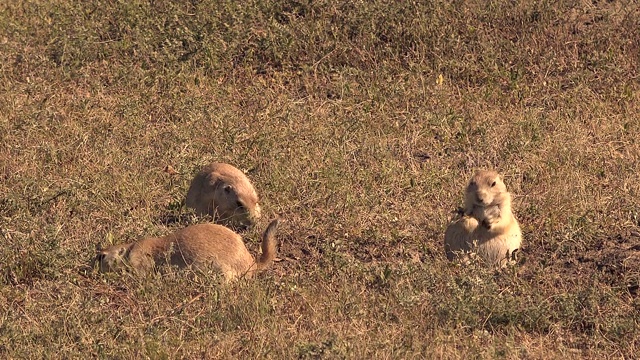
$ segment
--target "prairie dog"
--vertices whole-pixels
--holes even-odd
[[[144,273],[159,265],[165,264],[176,265],[181,268],[191,265],[209,265],[221,271],[227,281],[243,276],[251,277],[256,272],[261,271],[269,267],[275,257],[277,241],[275,237],[279,219],[275,219],[268,226],[262,236],[262,254],[256,262],[253,257],[248,251],[240,235],[222,225],[214,224],[198,224],[187,227],[165,236],[154,238],[146,238],[133,243],[115,245],[102,249],[98,248],[95,260],[101,272],[107,272],[130,267],[136,271]]]
[[[513,254],[521,247],[522,235],[519,225],[512,212],[511,205],[511,196],[498,173],[490,170],[479,170],[472,177],[465,191],[465,206],[463,216],[449,225],[445,233],[445,251],[448,259],[452,260],[465,253],[474,252],[488,263],[502,265],[513,258]]]
[[[211,163],[203,168],[192,180],[186,198],[186,207],[194,209],[199,216],[209,214],[214,218],[214,222],[237,228],[246,228],[254,224],[256,219],[260,217],[261,211],[258,196],[252,184],[243,172],[231,165],[223,163]]]

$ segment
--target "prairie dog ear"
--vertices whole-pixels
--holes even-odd
[[[206,178],[205,184],[207,184],[213,188],[214,188],[220,185],[220,178],[217,174],[213,173],[208,173],[210,174],[207,174],[205,180]]]
[[[225,182],[217,176],[212,175],[208,178],[208,184],[211,189],[215,191],[221,188],[226,192],[224,193],[228,193],[233,189],[232,185]]]
[[[214,189],[219,185],[219,182],[217,178],[209,178],[207,182],[206,182],[204,187],[208,186],[207,185],[211,188],[215,188]]]

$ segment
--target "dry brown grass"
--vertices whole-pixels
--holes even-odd
[[[640,349],[640,271],[640,106],[640,7],[634,2],[575,1],[467,2],[246,1],[130,2],[58,0],[0,3],[0,355],[4,358],[296,358],[634,358]],[[265,213],[282,215],[280,262],[256,279],[223,286],[218,275],[168,269],[146,277],[100,275],[86,269],[96,242],[123,242],[169,232],[192,221],[181,206],[192,174],[212,160],[229,162],[248,172],[261,196]],[[504,175],[526,240],[519,266],[498,273],[476,266],[462,267],[446,262],[442,246],[443,234],[473,169],[492,166]],[[264,224],[245,234],[249,248],[255,253]],[[180,174],[171,175],[161,171],[169,164]]]

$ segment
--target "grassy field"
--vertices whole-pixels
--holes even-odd
[[[409,359],[413,358],[632,359],[640,350],[640,4],[626,1],[323,1],[28,1],[0,1],[0,358],[12,358],[298,358]],[[223,286],[217,273],[165,269],[145,277],[97,273],[88,267],[97,242],[107,245],[165,233],[201,220],[188,215],[182,205],[192,175],[210,161],[225,161],[245,170],[258,189],[265,215],[257,227],[243,234],[251,253],[259,251],[259,235],[273,215],[281,215],[279,262],[254,279]],[[449,263],[443,254],[443,232],[463,199],[464,186],[476,168],[494,168],[503,174],[524,233],[524,249],[517,265],[502,271]],[[162,171],[169,164],[178,174]]]

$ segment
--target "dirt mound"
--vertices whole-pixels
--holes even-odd
[[[625,286],[632,296],[637,296],[640,285],[640,234],[636,231],[630,231],[625,234],[619,234],[606,238],[598,239],[594,246],[583,254],[572,261],[567,261],[565,266],[579,270],[584,270],[591,269],[599,272],[607,283],[612,286]]]

